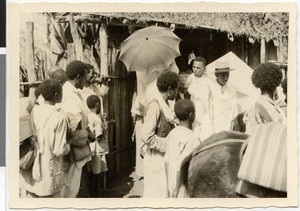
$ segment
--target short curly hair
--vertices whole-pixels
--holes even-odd
[[[157,83],[158,90],[161,92],[167,92],[169,87],[173,90],[177,88],[178,88],[179,82],[179,76],[175,73],[170,71],[166,71],[164,72],[163,72],[158,76]]]
[[[97,103],[100,104],[100,98],[96,95],[91,95],[87,98],[86,103],[89,109],[94,109],[96,107]]]
[[[73,60],[75,61],[72,61],[67,65],[66,70],[66,74],[68,78],[68,79],[73,80],[78,76],[76,75],[81,75],[79,76],[83,77],[87,71],[86,66],[86,64],[78,60]]]
[[[259,88],[262,90],[272,91],[273,90],[280,85],[282,78],[282,73],[280,67],[273,63],[265,62],[267,63],[263,63],[257,66],[253,72],[252,77],[251,77],[253,85],[257,88]]]
[[[180,121],[184,121],[188,119],[190,115],[190,113],[195,113],[195,107],[192,101],[187,99],[180,99],[175,103],[174,110],[177,117]]]
[[[44,99],[47,101],[53,102],[55,94],[56,93],[62,94],[62,86],[60,82],[56,79],[45,79],[40,85],[40,91]]]

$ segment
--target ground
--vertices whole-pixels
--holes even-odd
[[[134,170],[134,169],[124,173],[119,177],[117,177],[113,180],[109,180],[109,178],[107,178],[107,183],[105,192],[103,187],[104,181],[103,183],[104,179],[103,174],[99,179],[101,182],[101,186],[99,190],[99,197],[104,198],[102,197],[109,198],[140,198],[142,197],[143,189],[143,179],[137,176]],[[87,198],[94,197],[91,194],[89,187],[89,173],[85,170],[87,169],[83,168],[82,176],[81,185],[79,192],[77,196],[79,198]]]
[[[132,170],[125,174],[120,178],[116,178],[115,180],[110,182],[107,186],[106,195],[106,197],[115,198],[138,198],[142,197],[143,189],[143,179],[140,179],[136,174],[134,170]]]

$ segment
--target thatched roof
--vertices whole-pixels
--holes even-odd
[[[143,12],[139,13],[134,13],[98,13],[80,14],[76,14],[88,19],[91,18],[102,20],[101,17],[107,17],[109,21],[118,19],[120,21],[127,24],[134,23],[145,23],[153,21],[168,24],[176,24],[183,25],[188,28],[210,28],[226,32],[237,36],[244,35],[260,41],[264,37],[266,40],[275,39],[279,37],[288,37],[289,16],[288,13],[188,13],[184,12],[148,13]],[[65,13],[64,15],[69,15]]]

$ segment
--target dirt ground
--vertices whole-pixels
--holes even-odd
[[[105,196],[105,197],[114,198],[138,198],[142,197],[143,191],[143,179],[140,179],[136,174],[134,170],[130,171],[119,178],[117,178],[113,181],[108,182],[106,191]]]
[[[92,193],[89,184],[90,184],[90,180],[89,173],[87,173],[86,169],[83,168],[81,183],[80,189],[77,198],[91,198],[95,197],[104,198],[138,198],[142,197],[143,191],[143,179],[140,179],[136,174],[133,168],[133,170],[126,172],[124,172],[121,177],[117,177],[113,180],[108,179],[110,178],[106,178],[106,189],[104,192],[104,177],[102,173],[100,177],[98,177],[100,183],[100,187],[98,190],[98,196],[92,196]]]

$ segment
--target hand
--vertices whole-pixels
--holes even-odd
[[[94,132],[91,131],[89,127],[87,129],[88,134],[88,138],[90,142],[94,142],[96,139]]]
[[[107,118],[107,114],[105,113],[103,113],[102,118],[102,119],[106,119]]]

